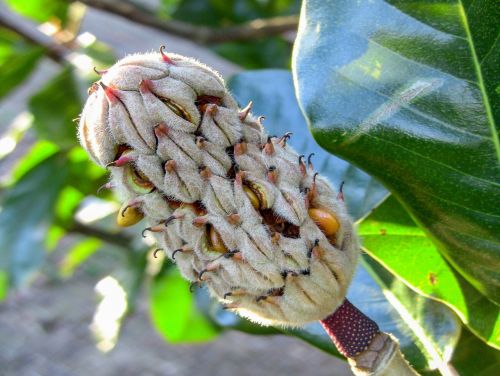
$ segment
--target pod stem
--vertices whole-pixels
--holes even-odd
[[[414,376],[418,375],[404,358],[397,341],[393,336],[380,331],[378,325],[364,314],[346,299],[337,309],[334,313],[322,320],[320,322],[341,354],[347,357],[350,366],[355,375],[364,376]]]

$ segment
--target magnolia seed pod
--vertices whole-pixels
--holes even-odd
[[[83,146],[96,162],[110,171],[113,188],[125,202],[141,204],[124,206],[117,219],[120,224],[132,224],[144,217],[147,223],[143,236],[153,236],[169,258],[173,258],[182,275],[193,283],[205,286],[213,297],[222,302],[226,308],[263,325],[298,326],[325,318],[343,303],[348,285],[354,272],[359,251],[359,243],[343,201],[337,199],[337,194],[324,179],[316,177],[310,157],[305,161],[289,146],[290,133],[277,137],[268,135],[260,119],[251,114],[251,105],[240,109],[218,74],[208,67],[192,59],[173,54],[166,55],[163,50],[159,53],[138,54],[126,57],[105,71],[97,84],[92,87],[79,124],[79,137]]]

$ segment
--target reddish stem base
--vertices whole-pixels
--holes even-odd
[[[342,305],[333,313],[329,316],[322,320],[320,322],[336,346],[340,353],[349,358],[353,357],[367,349],[372,340],[380,331],[378,325],[359,310],[346,299]]]

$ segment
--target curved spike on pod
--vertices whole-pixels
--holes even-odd
[[[276,167],[277,166],[269,166],[267,174],[267,177],[268,181],[274,184],[276,184],[278,179],[278,173]]]
[[[338,194],[337,195],[337,200],[341,201],[343,202],[344,200],[344,196],[343,191],[344,183],[346,182],[342,181],[340,185]]]
[[[275,152],[274,146],[271,139],[271,136],[269,136],[265,145],[264,146],[263,151],[266,155],[270,156],[274,154]]]
[[[171,256],[172,260],[176,261],[175,260],[175,257],[176,253],[180,252],[182,253],[191,251],[193,250],[187,247],[188,246],[184,246],[178,249],[174,250]]]
[[[253,106],[253,101],[250,101],[245,108],[241,109],[238,114],[240,121],[244,121],[248,115],[251,110]]]
[[[321,250],[319,248],[319,239],[315,239],[315,241],[313,247],[308,251],[307,256],[309,258],[310,258],[314,255],[315,258],[320,258],[318,257],[319,255]]]
[[[314,168],[312,162],[312,158],[315,154],[316,153],[312,153],[308,155],[307,161],[308,169],[312,171],[313,169],[314,171]]]
[[[122,167],[127,164],[134,161],[136,159],[135,158],[127,153],[127,154],[124,153],[117,159],[116,160],[109,163],[105,166],[106,168],[113,167]]]
[[[98,70],[94,65],[93,69],[96,74],[100,76],[101,76],[107,73],[108,71],[107,69],[103,70]]]
[[[101,81],[99,81],[99,84],[103,90],[107,99],[110,104],[113,104],[119,101],[119,93],[117,89],[111,87],[106,85]]]
[[[278,143],[281,147],[285,147],[287,143],[287,142],[291,137],[293,134],[293,132],[287,132],[279,139]]]
[[[161,232],[165,230],[169,223],[176,219],[180,219],[182,216],[173,215],[164,220],[161,221],[156,225],[145,228],[142,232],[142,236],[145,237],[145,234],[147,231],[152,232]]]
[[[298,159],[299,167],[299,169],[302,175],[305,176],[307,173],[306,166],[304,160],[305,156],[304,155],[300,155]]]
[[[195,282],[191,282],[189,286],[189,292],[192,293],[194,292],[194,287],[199,287],[200,285],[199,281],[193,281]]]
[[[115,185],[113,183],[109,182],[101,186],[97,189],[96,194],[98,195],[105,189],[111,189],[115,187]]]
[[[163,251],[163,250],[162,248],[158,248],[154,250],[153,253],[153,257],[156,258],[157,258],[157,254],[159,251]]]
[[[226,304],[222,305],[222,309],[225,310],[231,310],[236,309],[240,307],[239,305],[234,303],[229,303],[231,304]]]
[[[318,173],[315,173],[313,177],[313,181],[310,188],[308,192],[308,199],[309,203],[312,203],[315,199],[317,197],[317,193],[316,178],[318,175]]]
[[[176,65],[173,60],[172,60],[168,57],[164,51],[165,50],[165,46],[163,45],[161,45],[159,49],[159,51],[161,55],[163,61],[168,64],[172,65]]]

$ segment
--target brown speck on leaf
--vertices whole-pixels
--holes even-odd
[[[385,229],[380,229],[380,233],[383,237],[384,236],[387,234],[387,230]]]
[[[428,275],[429,281],[433,287],[434,286],[435,286],[437,282],[437,277],[434,273],[430,272]]]

